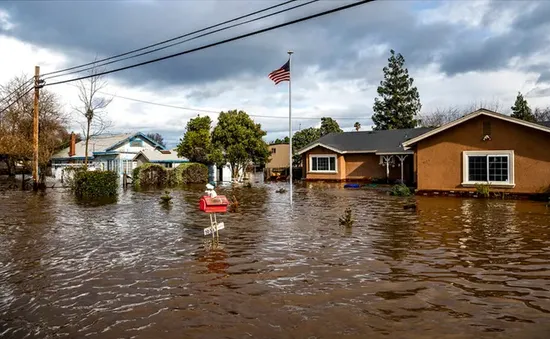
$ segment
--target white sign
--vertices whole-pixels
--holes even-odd
[[[225,228],[223,221],[222,223],[218,223],[217,225],[213,227],[209,227],[204,229],[204,235],[208,235],[212,233],[213,232],[218,231]]]

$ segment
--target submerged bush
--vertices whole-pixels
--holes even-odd
[[[91,198],[112,197],[117,195],[118,187],[118,176],[115,172],[109,171],[88,171],[80,170],[75,172],[71,183],[71,187],[76,196],[80,198]]]
[[[197,184],[201,183],[206,184],[208,181],[208,168],[206,165],[197,163],[184,163],[172,170],[172,180],[173,184],[179,185],[186,184]]]
[[[352,216],[352,212],[350,208],[348,206],[345,211],[343,217],[342,215],[339,219],[339,222],[341,226],[350,227],[353,225],[354,221]]]
[[[135,187],[150,186],[162,187],[189,184],[202,183],[208,183],[208,168],[205,164],[191,163],[185,163],[180,165],[173,169],[168,169],[161,165],[153,163],[148,163],[138,167],[133,170],[133,179]]]
[[[487,198],[488,197],[490,196],[490,185],[488,184],[477,184],[475,185],[476,191],[477,193],[482,196]]]
[[[398,185],[394,185],[390,190],[390,195],[397,196],[409,196],[412,194],[409,188],[404,184],[396,184]]]
[[[139,166],[133,170],[133,177],[132,175],[133,182],[136,187],[145,186],[164,186],[169,184],[169,174],[167,169],[163,166],[158,164],[152,163],[146,163],[146,164]]]

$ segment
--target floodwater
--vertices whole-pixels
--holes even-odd
[[[122,192],[117,203],[98,205],[79,204],[67,193],[50,189],[46,195],[14,191],[0,192],[0,338],[433,338],[548,338],[550,331],[550,210],[541,202],[417,197],[418,209],[414,211],[402,209],[409,198],[390,197],[375,191],[342,189],[334,185],[311,185],[295,189],[295,207],[289,210],[287,193],[275,193],[282,183],[249,188],[220,189],[218,194],[235,195],[240,201],[241,212],[219,216],[225,225],[216,244],[202,234],[209,221],[208,216],[197,211],[201,188],[173,192],[173,205],[167,209],[158,203],[162,191]],[[356,223],[348,230],[337,223],[347,205],[352,207]]]

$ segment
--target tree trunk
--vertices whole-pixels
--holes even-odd
[[[46,179],[46,175],[47,167],[46,165],[42,165],[41,167],[40,165],[39,176],[39,183],[43,185],[45,185]]]
[[[14,161],[12,157],[8,156],[7,160],[6,160],[8,172],[8,176],[11,177],[15,177],[16,173],[15,161]]]
[[[87,129],[85,145],[85,153],[84,166],[87,170],[88,160],[88,150],[90,130],[91,120],[92,119],[88,119],[87,122]]]
[[[236,164],[232,163],[230,163],[231,170],[232,174],[232,181],[235,181],[235,177],[236,177],[235,173],[236,169]]]

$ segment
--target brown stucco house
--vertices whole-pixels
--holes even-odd
[[[290,162],[289,155],[290,145],[287,143],[283,143],[279,144],[270,144],[268,147],[271,154],[269,162],[266,164],[265,168],[266,176],[269,178],[273,177],[277,177],[283,174],[288,175],[288,171]]]
[[[359,131],[328,134],[298,151],[302,158],[303,177],[307,180],[350,181],[388,180],[392,182],[402,180],[409,184],[413,184],[415,179],[413,162],[414,150],[404,150],[402,143],[410,139],[423,134],[431,130],[430,128],[415,128],[411,129],[384,130],[380,131]]]
[[[484,109],[480,109],[454,121],[403,142],[404,150],[413,151],[418,192],[441,191],[474,191],[477,184],[489,185],[491,190],[519,194],[531,194],[542,193],[550,188],[550,128],[544,125],[525,121]]]

